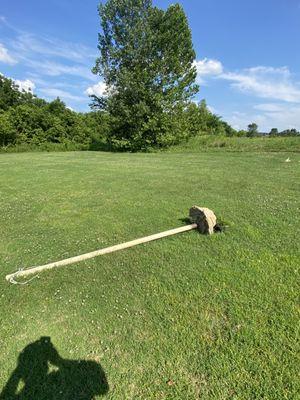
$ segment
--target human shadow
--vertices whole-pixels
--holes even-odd
[[[88,400],[92,400],[96,396],[103,395],[108,392],[109,386],[104,372],[100,365],[94,361],[86,360],[73,360],[63,359],[58,353],[51,341],[50,337],[41,337],[40,339],[26,346],[20,354],[18,358],[18,363],[16,367],[2,391],[0,395],[0,400]]]

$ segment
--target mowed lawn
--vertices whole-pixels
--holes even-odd
[[[121,399],[299,399],[299,297],[300,155],[284,153],[232,153],[221,150],[190,154],[115,154],[91,152],[0,154],[0,350],[0,391],[4,388],[1,399],[90,399],[94,398]],[[193,231],[41,274],[27,285],[13,285],[5,282],[5,275],[18,269],[61,259],[150,234],[184,225],[190,206],[195,205],[210,207],[228,227],[226,232],[208,237]]]

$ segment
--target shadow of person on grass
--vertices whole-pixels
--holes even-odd
[[[100,365],[94,361],[78,360],[70,360],[61,358],[51,341],[50,337],[41,337],[40,339],[26,346],[20,354],[18,358],[18,364],[2,391],[0,395],[0,400],[90,400],[94,399],[96,395],[103,395],[108,392],[109,388],[105,374]]]

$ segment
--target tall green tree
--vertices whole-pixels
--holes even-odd
[[[248,125],[248,129],[247,134],[248,137],[253,137],[257,135],[258,133],[258,125],[256,123],[252,123]]]
[[[0,110],[0,147],[2,146],[6,146],[11,143],[13,144],[15,143],[16,135],[17,134],[14,126],[12,120],[11,116],[8,112],[4,112]]]
[[[0,72],[0,110],[6,111],[11,107],[26,103],[33,103],[35,100],[35,96],[31,92],[27,92],[24,90],[19,90],[19,86],[12,80],[3,76]]]
[[[99,44],[100,56],[96,61],[94,72],[102,76],[107,86],[106,97],[94,98],[94,102],[107,111],[111,117],[111,126],[109,140],[117,146],[137,150],[153,146],[162,146],[174,143],[187,134],[186,129],[187,124],[179,116],[184,115],[184,110],[191,98],[198,91],[198,87],[195,83],[196,75],[196,69],[194,65],[195,55],[192,43],[191,34],[186,16],[181,6],[177,4],[171,6],[165,11],[152,6],[152,0],[109,0],[104,4],[99,4],[99,13],[101,20],[102,31],[99,35]]]
[[[270,136],[278,136],[279,133],[277,128],[272,128],[269,133]]]

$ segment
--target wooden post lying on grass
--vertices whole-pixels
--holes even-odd
[[[163,232],[145,237],[127,242],[109,247],[98,250],[88,253],[55,262],[18,271],[12,274],[7,275],[6,278],[7,281],[11,281],[15,277],[24,277],[29,275],[38,273],[42,271],[64,266],[68,265],[85,260],[86,260],[102,255],[125,249],[144,243],[152,241],[180,233],[192,230],[197,228],[197,223],[189,225],[174,229]]]
[[[22,269],[12,274],[6,275],[6,280],[12,283],[16,283],[14,278],[24,277],[29,275],[36,274],[42,271],[64,266],[106,254],[132,247],[140,244],[145,243],[166,237],[193,230],[198,228],[201,233],[207,233],[211,234],[213,231],[213,227],[216,223],[216,218],[211,210],[204,208],[195,207],[190,209],[190,217],[192,224],[174,229],[155,234],[134,240],[120,244],[98,250],[88,253],[51,263],[26,269]]]

